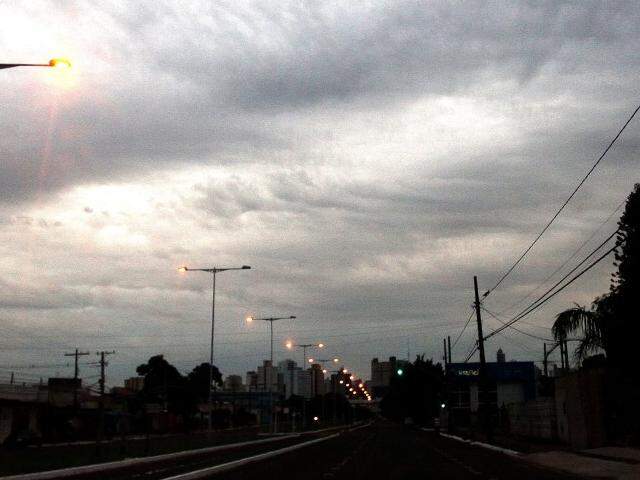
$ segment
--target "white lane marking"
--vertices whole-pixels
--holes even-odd
[[[227,444],[193,450],[189,450],[147,457],[142,457],[82,466],[25,474],[1,477],[0,480],[47,480],[60,478],[64,478],[77,475],[111,471],[112,470],[134,466],[139,466],[160,461],[172,460],[209,453],[231,449],[280,441],[290,438],[296,438],[300,435],[294,434],[287,436],[281,436],[272,438]]]
[[[337,433],[328,436],[275,450],[229,462],[198,470],[165,478],[164,480],[195,480],[207,477],[210,475],[223,472],[249,464],[257,462],[280,455],[293,451],[337,437],[341,434]]]

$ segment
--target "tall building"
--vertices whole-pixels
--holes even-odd
[[[243,392],[245,391],[245,386],[242,382],[242,377],[239,375],[228,375],[224,381],[223,387],[223,391],[232,393]]]
[[[269,392],[279,392],[278,369],[272,365],[271,360],[264,360],[263,365],[258,367],[257,372],[258,391]]]
[[[391,356],[388,361],[379,362],[378,358],[373,358],[371,365],[371,387],[385,387],[389,386],[391,378],[398,366],[398,362],[395,356]]]
[[[298,380],[298,374],[302,369],[298,367],[296,362],[290,359],[286,359],[278,363],[278,375],[281,379],[282,386],[281,390],[285,398],[289,398],[292,395],[299,395]]]
[[[257,372],[253,371],[248,371],[246,374],[246,390],[249,392],[257,392],[258,390],[258,376]]]
[[[312,398],[312,382],[311,369],[304,370],[300,369],[297,372],[298,396],[299,395],[307,399]]]
[[[317,395],[323,395],[325,392],[324,375],[322,365],[318,364],[313,364],[309,370],[310,371],[311,391],[311,396],[313,397]]]

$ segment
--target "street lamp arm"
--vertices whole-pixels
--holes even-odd
[[[51,67],[51,65],[49,64],[39,64],[17,63],[13,64],[11,63],[0,63],[0,69],[4,69],[18,67]]]
[[[251,269],[251,266],[244,265],[240,267],[226,267],[220,268],[216,267],[210,268],[190,268],[186,266],[179,267],[178,271],[184,271],[182,272],[191,271],[201,271],[211,273],[216,273],[233,270],[244,270]]]
[[[63,66],[69,68],[72,66],[69,60],[64,58],[55,58],[46,63],[0,63],[0,69],[5,69],[17,67],[54,67]]]
[[[298,317],[294,316],[289,316],[285,317],[272,317],[260,318],[250,317],[252,321],[268,321],[270,322],[280,320],[291,319],[295,319]]]

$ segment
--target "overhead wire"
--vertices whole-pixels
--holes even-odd
[[[460,332],[454,341],[451,348],[455,348],[455,347],[462,336],[464,332],[468,326],[473,316],[474,311],[472,309],[468,318],[465,324]]]
[[[563,285],[545,297],[541,297],[529,307],[520,314],[505,324],[484,337],[485,340],[489,338],[515,323],[522,318],[539,308],[548,301],[566,288],[578,279],[619,247],[620,243],[616,241],[616,244],[582,270]],[[572,273],[570,271],[560,282]]]
[[[617,206],[597,228],[592,233],[585,241],[580,244],[576,250],[559,266],[541,282],[526,295],[517,301],[506,307],[502,311],[497,314],[502,315],[506,312],[518,306],[540,289],[544,285],[560,271],[592,240],[610,220],[620,209],[626,203],[626,197]]]
[[[524,258],[538,241],[544,234],[568,204],[609,151],[627,127],[640,109],[640,104],[627,120],[596,161],[584,176],[569,196],[531,243],[505,273],[501,277],[495,285],[484,293],[482,297],[486,297],[494,291],[511,273]]]
[[[512,325],[508,325],[508,327],[519,333],[532,338],[544,341],[553,341],[553,339],[543,337],[521,330],[516,327]],[[501,319],[495,314],[491,311],[487,309],[483,306],[481,306],[481,309],[503,325],[507,325],[507,321]]]

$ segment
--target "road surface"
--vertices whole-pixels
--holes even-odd
[[[479,447],[436,436],[432,433],[410,429],[385,421],[378,421],[371,426],[343,434],[334,439],[287,454],[210,477],[219,480],[255,480],[276,479],[281,480],[348,479],[353,480],[390,479],[467,479],[471,480],[494,479],[538,480],[557,479],[575,479],[576,477],[534,467],[525,461]]]
[[[512,456],[477,446],[438,436],[433,433],[406,427],[382,419],[371,424],[341,431],[334,430],[280,438],[228,448],[223,448],[177,458],[165,458],[142,465],[128,466],[107,472],[86,473],[79,476],[57,475],[51,478],[72,478],[76,480],[91,480],[108,478],[112,480],[192,480],[209,478],[220,480],[254,480],[375,479],[393,480],[398,479],[529,480],[572,479],[576,477],[537,467],[516,456]],[[231,464],[234,468],[212,474],[209,469]],[[237,467],[236,464],[258,457],[256,461]],[[285,452],[275,456],[269,456],[274,451]]]

